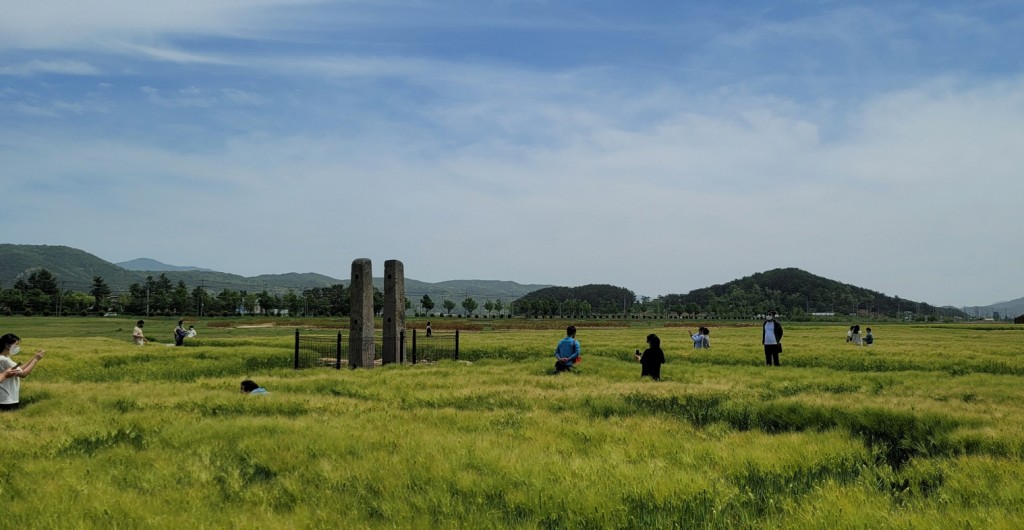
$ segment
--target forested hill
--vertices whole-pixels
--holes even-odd
[[[523,296],[515,302],[518,309],[529,315],[539,315],[560,314],[559,305],[568,302],[569,308],[562,307],[562,313],[575,314],[579,313],[584,314],[596,313],[601,314],[613,314],[626,312],[633,307],[637,300],[635,293],[625,288],[604,284],[591,284],[577,287],[549,287],[537,290]]]
[[[656,299],[672,311],[689,314],[705,314],[726,317],[744,317],[761,313],[770,307],[793,319],[798,319],[812,313],[858,314],[877,314],[906,317],[966,317],[959,309],[945,307],[937,307],[824,278],[796,268],[784,268],[758,273],[726,283],[695,290],[685,294],[665,295]]]

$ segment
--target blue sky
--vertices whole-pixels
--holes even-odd
[[[0,193],[0,242],[72,245],[114,262],[143,257],[243,274],[315,272],[346,279],[352,259],[370,257],[381,275],[384,259],[402,259],[408,277],[431,282],[453,279],[494,279],[562,285],[612,283],[649,296],[683,292],[778,267],[797,267],[829,278],[932,304],[977,305],[1018,298],[1024,245],[1019,216],[1024,184],[1024,5],[1017,1],[939,2],[732,2],[180,0],[174,3],[67,0],[28,2],[0,0]]]

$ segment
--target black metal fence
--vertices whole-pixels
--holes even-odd
[[[428,335],[413,329],[412,336],[412,343],[410,359],[412,363],[427,361],[436,361],[444,359],[459,360],[459,329],[452,332],[444,332],[436,331]]]
[[[319,336],[301,335],[297,328],[295,332],[294,361],[294,368],[332,367],[340,370],[343,358],[347,359],[347,346],[343,346],[342,334],[339,330],[336,336]]]
[[[374,341],[375,348],[374,356],[375,362],[383,363],[385,349],[395,348],[393,357],[398,364],[437,361],[447,359],[458,360],[460,332],[433,332],[430,336],[413,329],[411,336],[411,348],[407,347],[408,333],[403,330],[395,341],[392,336],[377,336]],[[347,365],[349,348],[340,331],[335,335],[304,335],[296,328],[294,346],[294,369],[322,367],[340,368],[343,364]],[[391,351],[387,357],[392,358]]]

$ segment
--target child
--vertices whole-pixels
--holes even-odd
[[[869,347],[872,346],[873,342],[873,336],[872,331],[870,327],[869,327],[867,328],[866,329],[866,334],[864,338],[864,344]]]

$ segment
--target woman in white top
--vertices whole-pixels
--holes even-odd
[[[20,379],[27,377],[33,370],[38,361],[43,357],[44,353],[42,349],[37,350],[32,358],[23,366],[13,361],[12,357],[20,354],[20,338],[13,334],[8,333],[0,337],[0,368],[5,376],[0,379],[0,411],[17,409],[20,405]]]

